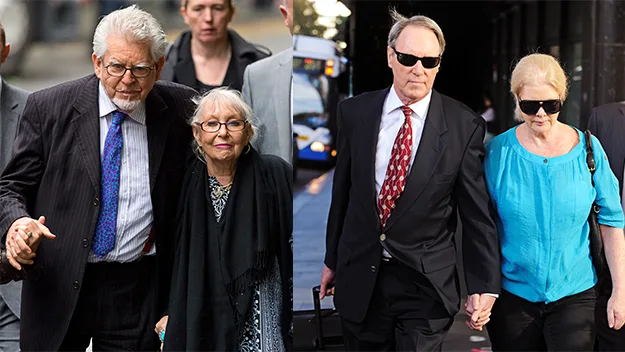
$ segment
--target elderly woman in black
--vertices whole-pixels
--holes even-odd
[[[292,171],[290,165],[278,157],[258,154],[249,144],[255,133],[251,110],[241,98],[238,92],[224,88],[218,88],[209,92],[200,100],[191,122],[195,139],[196,158],[187,170],[181,201],[181,216],[169,307],[169,318],[165,317],[157,324],[156,331],[164,340],[164,350],[179,351],[284,351],[291,345],[292,297]]]

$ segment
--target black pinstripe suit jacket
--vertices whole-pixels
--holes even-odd
[[[28,99],[18,131],[11,158],[0,180],[0,234],[5,235],[13,222],[23,216],[36,217],[46,215],[46,224],[57,237],[54,241],[42,241],[33,267],[23,287],[22,302],[21,350],[58,350],[66,332],[76,304],[97,220],[100,204],[100,153],[98,89],[99,80],[94,74],[86,77],[34,93]],[[157,81],[146,99],[146,118],[148,142],[150,185],[153,209],[155,237],[157,248],[157,268],[159,279],[159,309],[164,309],[168,299],[173,253],[174,215],[184,168],[185,155],[192,137],[191,130],[184,120],[193,112],[190,98],[196,93],[192,89],[172,83]]]

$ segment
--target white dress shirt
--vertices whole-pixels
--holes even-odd
[[[121,156],[120,179],[118,202],[115,246],[105,257],[99,258],[91,251],[88,258],[88,262],[110,261],[121,262],[130,262],[139,259],[145,243],[152,228],[153,218],[150,190],[148,147],[145,102],[132,112],[121,124],[123,140]],[[100,144],[100,151],[103,156],[106,137],[112,120],[112,113],[118,109],[107,95],[101,82],[99,88]],[[153,255],[156,251],[156,246],[153,245],[148,255]]]
[[[397,95],[393,84],[384,102],[379,131],[376,151],[375,170],[376,196],[379,196],[380,191],[383,184],[391,155],[393,146],[398,132],[405,120],[405,116],[401,109],[403,104]],[[411,120],[413,143],[411,153],[409,173],[411,172],[412,165],[422,136],[426,118],[430,103],[432,90],[421,100],[408,106],[412,109]]]

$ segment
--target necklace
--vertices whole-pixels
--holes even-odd
[[[223,197],[223,195],[229,192],[233,183],[232,182],[228,183],[230,184],[224,185],[219,184],[219,182],[216,182],[214,185],[215,188],[213,192],[218,199]]]

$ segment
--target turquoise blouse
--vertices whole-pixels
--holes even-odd
[[[589,228],[587,219],[594,200],[601,207],[597,218],[600,224],[622,229],[625,222],[620,200],[618,181],[611,171],[606,155],[599,141],[593,135],[592,139],[596,169],[594,176],[595,188],[591,183],[591,175],[587,166],[584,134],[578,130],[580,142],[567,154],[551,158],[547,158],[528,152],[518,141],[515,127],[492,139],[486,146],[485,173],[488,188],[497,212],[496,221],[499,233],[502,256],[502,285],[505,290],[529,301],[550,303],[593,287],[597,280],[590,255]]]

